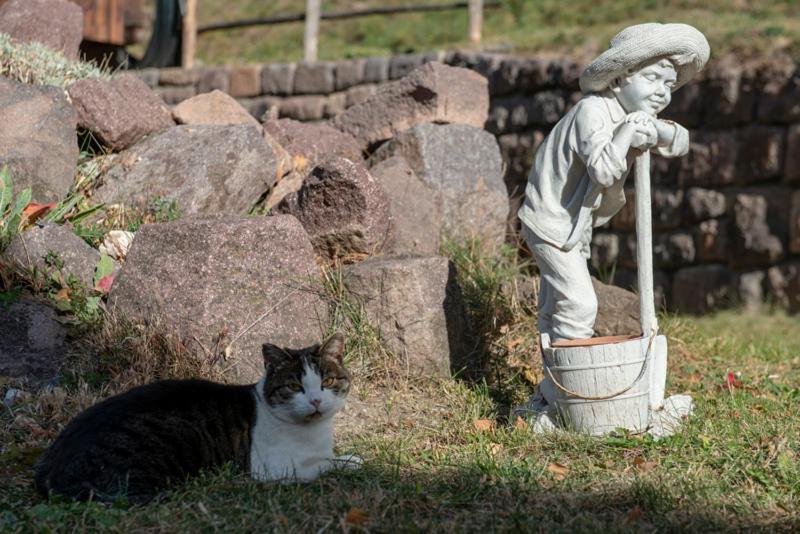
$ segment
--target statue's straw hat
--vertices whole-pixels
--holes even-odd
[[[710,55],[710,47],[703,34],[690,25],[677,23],[662,24],[658,23],[644,23],[625,28],[611,40],[609,49],[587,66],[580,77],[580,89],[585,93],[602,91],[616,78],[647,61],[664,57],[681,56],[680,64],[676,65],[677,73],[676,89],[690,80],[704,67]]]

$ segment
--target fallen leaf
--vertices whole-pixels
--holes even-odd
[[[554,478],[557,480],[564,480],[566,476],[569,472],[569,468],[559,463],[552,463],[548,465],[547,470],[548,471],[553,474]]]
[[[474,419],[474,425],[477,430],[481,432],[489,432],[493,433],[495,429],[495,421],[488,419]]]
[[[510,352],[516,347],[522,343],[524,342],[524,338],[520,337],[508,341],[506,345],[508,351]]]
[[[735,373],[731,372],[728,372],[720,388],[724,389],[731,390],[744,387],[741,381],[737,379]]]
[[[95,287],[96,290],[104,294],[108,294],[110,292],[113,282],[115,278],[115,274],[114,273],[104,276],[99,279]]]
[[[626,526],[629,525],[640,518],[642,516],[642,512],[641,507],[637,505],[629,512],[626,519],[624,523]]]
[[[354,507],[349,510],[346,515],[344,519],[346,524],[353,525],[362,526],[368,521],[370,517],[369,513],[359,508]]]
[[[515,423],[515,428],[519,430],[525,430],[528,428],[528,424],[526,420],[519,416],[517,416]]]
[[[492,443],[489,449],[490,452],[492,456],[497,456],[502,452],[503,452],[504,448],[501,444],[497,443]]]
[[[504,325],[500,326],[499,331],[501,334],[507,334],[509,331],[509,325],[507,324],[502,324]]]
[[[644,457],[638,456],[634,460],[634,465],[638,471],[643,472],[647,472],[652,470],[658,465],[654,462],[645,461]]]
[[[23,216],[29,223],[33,223],[43,216],[57,205],[54,201],[53,203],[42,204],[36,203],[29,203],[23,210]]]
[[[71,289],[68,287],[63,287],[55,294],[55,301],[61,301],[70,302],[70,297]]]

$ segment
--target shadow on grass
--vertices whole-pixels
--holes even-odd
[[[532,466],[500,467],[479,463],[433,470],[370,462],[359,472],[334,473],[309,484],[257,483],[229,470],[203,475],[147,506],[131,507],[121,503],[108,506],[95,503],[77,503],[56,498],[48,502],[28,494],[29,505],[4,501],[0,507],[0,527],[3,531],[130,530],[162,529],[172,531],[220,530],[297,532],[338,531],[356,527],[378,532],[401,531],[553,531],[557,532],[622,531],[733,531],[737,530],[794,531],[800,524],[796,516],[754,513],[713,505],[700,496],[702,488],[665,486],[654,480],[638,479],[627,485],[586,490],[578,487],[579,481],[557,481]]]

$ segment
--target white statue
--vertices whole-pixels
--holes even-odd
[[[625,205],[624,184],[637,159],[649,166],[648,149],[663,157],[677,157],[687,154],[690,136],[685,128],[674,122],[656,118],[670,103],[672,93],[696,75],[709,59],[710,49],[704,36],[690,25],[649,23],[628,27],[612,39],[609,49],[587,66],[579,79],[583,97],[556,125],[538,148],[529,177],[523,206],[519,210],[523,236],[533,254],[540,272],[539,329],[548,341],[591,339],[598,306],[587,265],[593,227],[604,224]],[[540,389],[539,402],[552,401],[552,383],[547,375]],[[643,336],[656,336],[654,312],[651,326],[643,321]],[[646,265],[650,270],[649,289],[639,285],[645,295],[652,295],[652,266]],[[645,234],[649,253],[651,235],[648,222]],[[642,168],[642,173],[649,181],[649,169]],[[649,182],[646,199],[649,204]]]

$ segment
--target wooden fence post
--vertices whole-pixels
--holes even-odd
[[[313,62],[317,60],[318,43],[318,39],[321,5],[321,0],[306,0],[306,7],[305,28],[304,37],[304,61],[309,62]]]
[[[469,38],[471,42],[476,44],[480,42],[481,40],[483,16],[483,0],[469,0],[468,10],[469,14]]]
[[[197,30],[197,0],[186,0],[186,12],[182,21],[181,62],[182,68],[190,68],[194,66],[196,52]]]

